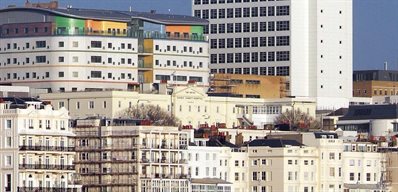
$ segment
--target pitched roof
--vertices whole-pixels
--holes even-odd
[[[346,114],[347,114],[348,110],[348,108],[339,108],[339,109],[332,112],[327,115],[328,116],[342,116]]]
[[[348,111],[347,114],[342,117],[339,118],[339,120],[355,120],[382,119],[394,119],[398,118],[398,105],[396,104],[389,104],[385,105],[358,105],[350,106]]]
[[[304,145],[294,140],[276,139],[256,139],[252,141],[247,144],[252,147],[261,146],[267,146],[273,148],[279,148],[289,146],[302,146]]]
[[[220,138],[211,137],[206,143],[206,146],[215,147],[223,147],[238,148],[237,146],[224,139]]]

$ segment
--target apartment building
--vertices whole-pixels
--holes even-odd
[[[174,115],[181,120],[181,125],[192,125],[197,128],[201,124],[207,124],[211,125],[219,123],[225,123],[227,128],[238,127],[244,125],[251,124],[257,126],[260,130],[267,125],[273,125],[275,117],[287,110],[300,110],[307,113],[311,116],[315,116],[316,103],[313,99],[305,98],[286,98],[272,99],[250,98],[218,97],[208,95],[204,88],[193,84],[186,86],[177,86],[169,87],[169,93],[149,94],[141,94],[137,92],[127,91],[78,92],[41,94],[40,99],[52,103],[56,108],[65,107],[69,110],[72,118],[83,118],[97,115],[112,118],[116,118],[123,117],[123,111],[130,107],[145,105],[153,105],[158,106]]]
[[[318,169],[320,168],[318,164],[318,150],[314,147],[306,147],[294,140],[270,139],[257,139],[248,143],[247,150],[249,157],[249,190],[254,191],[284,191],[288,192],[301,191],[313,192],[318,191]]]
[[[382,151],[385,153],[386,159],[386,183],[387,184],[389,185],[391,191],[395,191],[398,190],[398,157],[397,148],[389,148]]]
[[[336,133],[322,132],[318,132],[314,133],[302,134],[303,145],[304,144],[308,146],[315,147],[318,149],[319,157],[319,173],[318,178],[320,183],[319,187],[317,191],[343,191],[343,184],[344,178],[343,171],[344,173],[343,160],[343,140],[338,138],[338,136]]]
[[[203,27],[208,21],[188,16],[171,15],[125,11],[101,10],[72,8],[54,8],[50,9],[29,7],[25,8],[16,8],[0,9],[1,22],[0,43],[0,85],[19,85],[46,89],[50,92],[63,92],[112,89],[123,90],[139,90],[138,87],[147,84],[155,84],[167,81],[171,84],[185,84],[189,82],[195,82],[204,86],[208,85],[208,44],[203,34]]]
[[[352,190],[360,192],[371,191],[387,191],[386,180],[387,171],[386,168],[387,164],[386,159],[386,154],[378,152],[378,148],[377,144],[368,143],[364,142],[357,142],[355,143],[344,143],[344,148],[343,157],[344,161],[343,165],[344,183],[344,187],[346,191],[352,191]]]
[[[0,146],[0,154],[1,158],[0,171],[0,185],[1,191],[10,192],[17,191],[22,192],[45,191],[59,191],[78,192],[82,189],[79,183],[79,178],[75,173],[75,167],[73,163],[75,156],[73,140],[74,135],[68,124],[69,117],[68,112],[64,107],[56,111],[49,105],[45,105],[37,100],[27,98],[23,99],[8,97],[6,98],[0,98],[0,133],[2,142]]]
[[[187,141],[187,133],[180,132],[177,127],[166,127],[140,126],[140,120],[122,119],[105,119],[93,118],[89,119],[76,120],[75,126],[77,159],[76,160],[76,169],[82,180],[84,192],[97,192],[110,191],[114,192],[157,191],[161,190],[187,192],[190,191],[190,181],[188,180]]]
[[[210,68],[212,73],[241,74],[247,74],[277,76],[287,76],[290,80],[291,96],[307,96],[317,98],[318,109],[335,109],[348,106],[348,100],[352,95],[352,73],[353,13],[352,0],[221,0],[192,0],[193,16],[209,20],[209,24],[203,31],[209,36],[210,52]]]
[[[249,176],[247,172],[249,168],[248,161],[248,156],[245,150],[240,148],[225,140],[225,137],[213,137],[209,139],[203,139],[195,138],[193,143],[188,146],[188,150],[189,174],[193,180],[208,179],[208,180],[217,179],[224,181],[226,183],[231,183],[230,187],[232,192],[243,191],[247,191],[247,184]]]
[[[237,192],[261,192],[265,191],[277,192],[281,191],[292,192],[302,191],[307,192],[320,192],[375,191],[392,191],[390,185],[395,186],[391,181],[396,180],[394,172],[396,153],[383,154],[376,144],[365,142],[344,142],[336,133],[330,132],[299,133],[295,132],[272,132],[249,140],[245,138],[240,147],[232,144],[225,140],[217,140],[220,136],[207,138],[192,138],[188,150],[189,168],[191,177],[197,179],[206,178],[210,179],[217,178],[232,183],[231,189]],[[242,133],[251,130],[236,130]],[[229,137],[220,132],[222,136]]]

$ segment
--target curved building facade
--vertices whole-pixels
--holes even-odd
[[[208,85],[208,45],[203,35],[203,27],[208,21],[187,16],[167,15],[160,14],[103,10],[81,9],[8,8],[0,11],[1,36],[0,41],[0,85],[19,85],[46,89],[50,92],[81,91],[114,89],[123,90],[137,90],[140,84],[154,84],[158,83],[183,84],[194,82],[204,86]]]

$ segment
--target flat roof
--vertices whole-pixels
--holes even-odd
[[[274,148],[280,148],[288,146],[302,146],[304,145],[300,143],[295,140],[277,139],[256,139],[252,141],[247,144],[251,147],[253,147],[262,146]]]
[[[211,184],[215,185],[220,184],[233,184],[231,183],[226,181],[218,178],[202,178],[198,179],[192,179],[192,184]]]
[[[173,25],[198,25],[203,26],[208,24],[207,20],[190,16],[183,15],[163,14],[144,12],[131,11],[109,10],[94,9],[72,8],[63,8],[53,9],[35,8],[14,7],[10,8],[0,9],[0,13],[3,12],[20,11],[41,12],[46,14],[50,14],[58,16],[63,16],[81,19],[106,20],[110,21],[123,22],[129,22],[133,19],[141,19],[146,21],[151,22],[162,24]]]

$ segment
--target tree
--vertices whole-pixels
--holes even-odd
[[[152,105],[145,105],[141,106],[133,106],[123,111],[121,116],[125,118],[143,119],[151,121],[152,124],[158,126],[179,126],[179,119],[173,116],[169,113],[163,109],[158,106]]]
[[[276,118],[274,122],[276,125],[287,124],[290,126],[290,130],[305,129],[320,129],[321,125],[319,121],[312,117],[308,114],[303,112],[299,109],[297,110],[290,110],[285,112],[281,114],[277,117]]]

